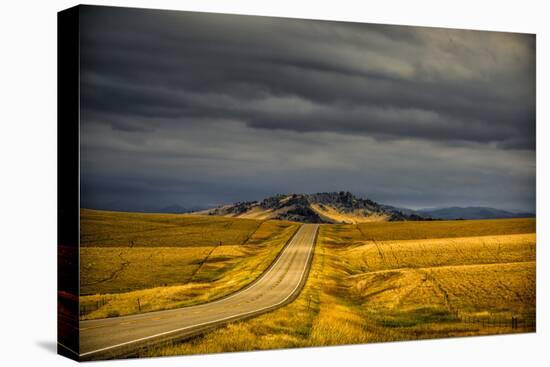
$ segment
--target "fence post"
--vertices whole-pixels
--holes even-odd
[[[141,311],[141,309],[140,300],[141,299],[137,298],[138,309],[140,313]]]

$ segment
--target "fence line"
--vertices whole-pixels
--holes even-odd
[[[483,327],[498,327],[515,329],[522,328],[532,328],[536,327],[536,316],[532,315],[516,315],[509,317],[482,317],[464,316],[455,311],[453,313],[457,321],[464,323],[481,325]],[[399,324],[399,322],[393,319],[382,319],[382,325],[386,327],[393,327]]]
[[[105,298],[101,298],[95,302],[83,304],[82,302],[80,305],[80,316],[83,316],[90,313],[95,311],[100,308],[104,306],[107,302]]]
[[[477,317],[459,316],[460,320],[465,323],[471,323],[480,324],[484,326],[509,327],[513,329],[516,329],[520,327],[536,327],[536,317],[529,315],[526,316],[513,316],[509,318],[504,318],[502,317],[496,318],[487,317],[483,318]]]

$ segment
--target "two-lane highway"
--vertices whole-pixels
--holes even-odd
[[[296,297],[305,283],[313,254],[318,224],[303,224],[272,266],[252,285],[228,297],[206,304],[178,309],[154,312],[128,316],[80,322],[80,358],[84,360],[110,358],[130,355],[138,349],[171,340],[180,340],[206,331],[232,321],[261,314],[286,304]]]

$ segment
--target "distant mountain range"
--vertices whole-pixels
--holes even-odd
[[[221,206],[216,208],[198,212],[195,214],[202,214],[243,218],[264,219],[274,219],[313,223],[354,223],[374,221],[426,220],[429,218],[412,213],[405,213],[395,208],[378,204],[372,200],[359,198],[348,192],[327,192],[312,194],[285,194],[273,196],[260,201],[239,202],[234,204]]]
[[[513,212],[487,207],[452,207],[428,209],[420,209],[413,212],[419,215],[439,219],[447,220],[462,219],[490,219],[509,218],[530,217],[534,217],[535,213],[523,212]]]
[[[145,212],[154,213],[180,214],[187,213],[195,212],[203,209],[205,208],[199,207],[185,207],[177,204],[173,204],[162,208],[146,210]]]
[[[258,219],[274,219],[313,223],[355,223],[379,221],[415,221],[469,219],[489,219],[527,217],[534,217],[533,213],[519,212],[513,212],[486,207],[453,207],[415,210],[380,204],[369,199],[359,198],[348,192],[325,192],[312,194],[281,194],[258,201],[247,201],[221,206],[211,209],[197,211],[193,214],[213,215],[231,217]]]

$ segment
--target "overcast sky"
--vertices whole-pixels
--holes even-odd
[[[278,193],[346,190],[382,203],[412,208],[479,205],[506,209],[535,210],[535,39],[534,35],[274,18],[113,8],[85,7],[81,14],[81,205],[85,207],[126,210],[152,209],[174,204],[206,207],[243,200],[256,200]]]

